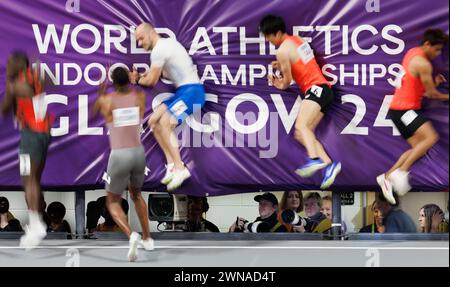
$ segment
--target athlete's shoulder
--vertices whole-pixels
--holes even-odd
[[[410,62],[410,68],[420,71],[427,71],[432,69],[432,65],[430,61],[426,58],[420,55],[417,55],[413,57]]]

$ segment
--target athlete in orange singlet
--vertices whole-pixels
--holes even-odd
[[[42,239],[46,236],[46,225],[43,223],[41,206],[43,198],[40,185],[41,177],[44,168],[51,137],[50,132],[53,119],[47,112],[47,107],[43,90],[43,84],[36,70],[32,70],[29,66],[29,61],[25,53],[21,52],[15,52],[8,58],[5,97],[2,106],[2,113],[4,114],[14,109],[15,115],[20,126],[20,144],[19,148],[20,170],[21,179],[24,186],[26,200],[29,212],[29,224],[26,228],[25,235],[21,238],[20,243],[21,247],[30,249],[38,245]]]
[[[286,33],[286,26],[283,19],[279,16],[267,15],[261,21],[259,27],[259,31],[265,36],[266,40],[278,47],[276,56],[277,60],[272,63],[273,68],[282,72],[280,77],[269,75],[268,79],[270,84],[281,90],[286,90],[294,79],[304,96],[296,121],[295,128],[295,137],[305,148],[308,154],[307,162],[296,170],[296,173],[303,177],[311,177],[316,171],[326,168],[325,175],[321,184],[321,188],[325,189],[332,185],[341,168],[341,163],[332,161],[321,144],[317,139],[314,133],[315,128],[331,106],[334,97],[333,92],[329,83],[324,77],[319,66],[315,60],[314,53],[309,44],[300,37],[295,36],[291,36]]]
[[[396,203],[393,195],[393,191],[397,192],[401,196],[407,193],[411,188],[408,178],[409,170],[414,163],[423,156],[438,140],[438,135],[429,121],[422,115],[421,106],[423,96],[436,100],[449,101],[449,94],[443,94],[435,88],[447,80],[441,75],[437,75],[433,82],[432,73],[432,65],[430,61],[440,55],[444,46],[448,41],[448,36],[442,31],[438,29],[429,29],[424,34],[421,46],[410,49],[406,54],[403,60],[402,64],[404,71],[401,75],[395,94],[390,106],[389,115],[404,139],[411,145],[411,148],[402,154],[398,160],[388,172],[377,177],[377,181],[380,186],[385,197],[392,204]]]

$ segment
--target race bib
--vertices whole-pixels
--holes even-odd
[[[30,155],[28,154],[19,154],[19,161],[20,175],[23,176],[28,176],[30,175],[31,167],[31,162]]]
[[[170,110],[171,110],[173,114],[177,117],[183,114],[188,108],[184,101],[180,101],[178,102],[172,106]]]
[[[322,94],[323,90],[323,88],[319,86],[313,85],[310,90],[310,93],[314,94],[316,97],[320,98]]]
[[[418,115],[414,110],[410,110],[404,114],[401,118],[401,120],[405,126],[407,126],[413,122],[418,116]]]
[[[305,42],[297,48],[298,55],[299,55],[303,63],[306,64],[312,60],[313,58],[314,60],[314,55],[313,51],[310,46],[308,42]]]
[[[45,93],[40,93],[42,94],[36,95],[33,97],[32,98],[33,108],[36,122],[37,121],[41,121],[45,119],[45,117],[47,110],[47,103],[45,95]]]
[[[112,113],[113,113],[113,119],[114,127],[120,127],[138,125],[140,124],[140,118],[139,107],[132,107],[128,108],[124,108],[114,109]]]

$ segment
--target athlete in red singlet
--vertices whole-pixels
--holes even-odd
[[[326,168],[324,177],[320,188],[325,189],[332,185],[341,168],[341,163],[332,161],[321,144],[315,136],[314,131],[317,126],[332,104],[334,96],[330,84],[324,77],[319,66],[315,60],[314,53],[308,43],[301,38],[296,36],[289,36],[286,32],[286,25],[281,17],[271,15],[267,15],[261,21],[259,27],[259,31],[265,36],[266,40],[278,47],[276,56],[277,60],[272,63],[273,68],[282,72],[280,77],[269,75],[269,83],[279,89],[284,90],[288,88],[293,80],[296,82],[304,96],[296,122],[295,127],[295,137],[305,148],[308,154],[308,157],[305,164],[297,169],[296,173],[303,177],[310,177],[317,171]]]
[[[47,107],[43,90],[43,85],[37,71],[33,70],[29,67],[29,61],[25,53],[21,52],[15,52],[8,58],[6,88],[5,98],[2,105],[2,113],[5,114],[13,108],[20,127],[20,142],[19,151],[20,173],[25,192],[26,200],[29,211],[29,224],[26,228],[25,235],[21,238],[20,245],[27,249],[33,248],[39,244],[42,239],[46,236],[46,225],[43,223],[41,206],[43,198],[40,185],[41,177],[44,168],[51,137],[50,132],[53,119],[47,112]]]
[[[424,34],[421,46],[410,49],[406,54],[403,60],[402,65],[404,71],[398,79],[397,88],[390,106],[389,114],[392,120],[404,139],[411,145],[411,148],[402,154],[398,160],[388,172],[377,177],[377,181],[380,186],[385,197],[390,203],[395,204],[394,191],[401,195],[406,194],[411,188],[408,178],[409,170],[413,164],[423,156],[438,140],[438,135],[429,121],[422,115],[421,108],[422,100],[423,96],[437,100],[448,101],[450,95],[441,93],[435,88],[447,80],[441,75],[437,75],[433,82],[432,73],[432,66],[430,61],[440,55],[444,46],[448,41],[448,36],[442,31],[438,29],[429,29]]]

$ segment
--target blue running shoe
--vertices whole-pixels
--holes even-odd
[[[320,188],[322,189],[326,189],[332,185],[333,184],[336,177],[340,172],[341,170],[341,163],[339,162],[336,163],[334,162],[326,168],[325,175]]]
[[[296,172],[299,176],[306,178],[307,177],[311,177],[315,172],[324,168],[329,164],[324,163],[321,159],[312,160],[314,159],[309,159],[307,163],[303,166],[297,169]]]

